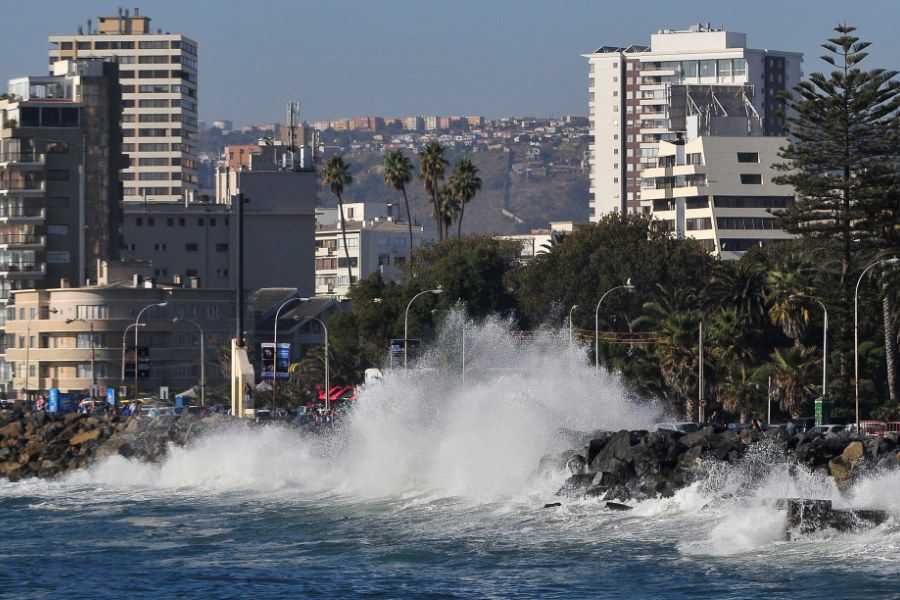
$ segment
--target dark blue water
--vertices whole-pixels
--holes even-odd
[[[638,514],[607,513],[596,502],[569,502],[561,509],[539,509],[538,499],[491,503],[421,496],[360,501],[333,496],[312,497],[286,489],[264,494],[239,490],[223,493],[181,488],[163,492],[138,486],[32,483],[0,484],[0,592],[5,597],[52,598],[178,597],[183,598],[224,597],[514,597],[551,598],[586,597],[897,597],[900,572],[900,537],[896,524],[847,536],[832,535],[792,542],[767,539],[766,525],[751,528],[752,547],[738,549],[744,515],[732,505],[703,516],[691,508],[696,499],[641,504]],[[713,529],[724,522],[735,529],[734,547],[715,538]]]

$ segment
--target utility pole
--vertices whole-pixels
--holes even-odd
[[[236,196],[238,205],[237,214],[238,225],[237,240],[237,263],[236,308],[237,306],[236,319],[236,338],[238,347],[244,347],[244,337],[243,333],[244,325],[243,320],[244,314],[244,275],[243,271],[244,255],[244,197],[243,192],[239,192]]]
[[[699,422],[703,424],[705,417],[705,408],[704,379],[704,356],[703,333],[703,322],[701,318],[699,325],[699,365],[698,386],[699,390],[698,397],[698,414]]]

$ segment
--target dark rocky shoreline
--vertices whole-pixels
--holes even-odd
[[[84,467],[99,459],[114,454],[149,462],[159,462],[165,458],[170,444],[182,446],[200,434],[229,419],[222,414],[201,419],[190,415],[149,417],[135,417],[104,413],[89,415],[78,413],[49,413],[42,411],[28,413],[7,410],[0,412],[0,476],[13,481],[31,477],[49,478]]]
[[[743,436],[722,426],[709,426],[697,432],[688,434],[668,431],[625,431],[596,433],[590,436],[584,446],[551,459],[557,464],[565,463],[571,475],[558,494],[595,496],[610,500],[637,500],[654,497],[668,497],[702,477],[713,464],[737,464],[755,444],[766,444],[773,452],[781,454],[785,460],[798,466],[834,478],[839,488],[845,490],[859,477],[874,470],[898,468],[900,464],[900,446],[896,432],[882,436],[831,434],[825,437],[801,433],[790,437],[782,428],[765,431],[746,431]]]

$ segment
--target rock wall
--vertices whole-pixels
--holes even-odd
[[[50,477],[79,468],[110,454],[117,454],[146,461],[160,461],[165,457],[169,444],[185,445],[195,436],[224,420],[223,415],[201,419],[191,416],[131,417],[105,413],[90,416],[79,413],[49,413],[41,411],[26,414],[20,411],[0,410],[0,475],[14,481],[29,477]]]
[[[826,437],[801,434],[789,437],[784,430],[746,431],[742,437],[732,430],[711,426],[690,434],[666,431],[624,431],[595,434],[584,447],[555,458],[559,461],[565,460],[570,476],[559,493],[598,496],[608,499],[640,499],[659,496],[668,497],[699,478],[712,462],[737,463],[752,444],[767,443],[777,452],[810,470],[832,476],[843,490],[859,475],[877,468],[897,468],[900,461],[897,433],[890,433],[882,437],[861,435],[831,434]]]

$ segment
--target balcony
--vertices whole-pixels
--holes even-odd
[[[36,223],[43,222],[46,216],[46,209],[34,207],[20,208],[16,207],[10,208],[5,208],[0,205],[0,223]]]
[[[0,154],[0,168],[12,166],[23,167],[42,167],[45,163],[45,156],[43,153],[31,152],[5,152]]]
[[[40,263],[12,263],[6,264],[0,263],[0,276],[15,278],[26,278],[28,279],[42,277],[46,274],[46,264]]]
[[[10,180],[4,177],[0,182],[0,195],[8,196],[11,192],[16,195],[42,195],[46,189],[46,185],[43,180],[29,179],[20,179]]]
[[[30,234],[7,234],[5,235],[0,235],[0,248],[7,249],[17,249],[40,248],[46,245],[46,236]]]

